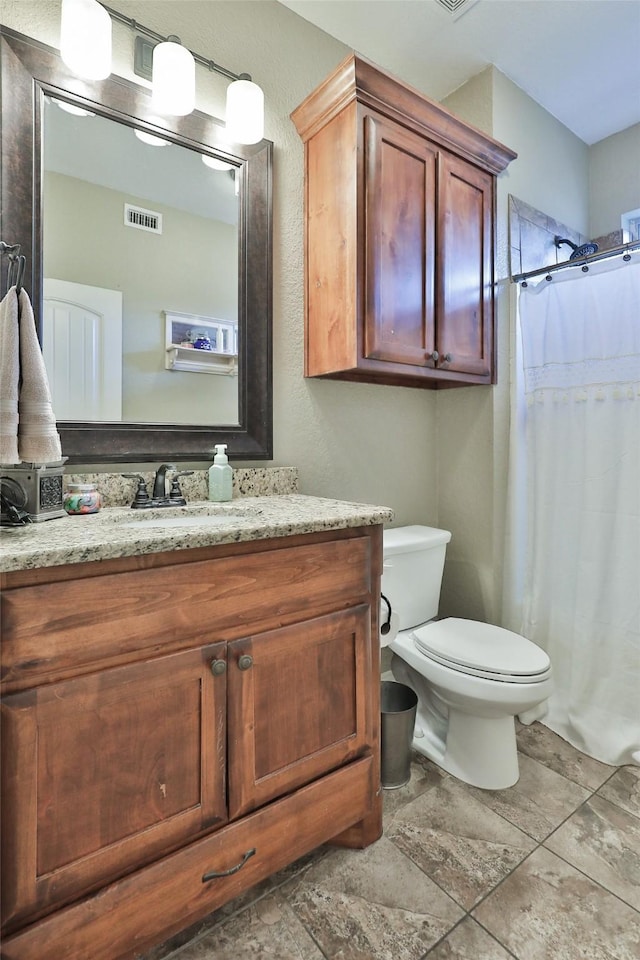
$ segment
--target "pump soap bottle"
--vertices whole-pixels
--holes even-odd
[[[228,458],[226,454],[226,444],[216,444],[213,464],[209,469],[208,473],[209,477],[209,500],[219,502],[230,501],[232,497],[233,484],[232,477],[233,472],[231,467],[228,462]]]

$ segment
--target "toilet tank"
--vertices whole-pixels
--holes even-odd
[[[381,589],[400,619],[399,629],[407,629],[434,618],[438,610],[446,547],[451,538],[451,532],[426,526],[412,525],[383,531],[383,572]]]

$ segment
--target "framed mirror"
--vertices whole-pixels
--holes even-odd
[[[215,443],[226,443],[233,459],[269,459],[272,455],[271,309],[272,297],[272,144],[267,140],[251,146],[227,145],[221,123],[199,111],[182,118],[153,118],[149,90],[116,76],[90,83],[71,75],[55,50],[6,28],[0,28],[3,133],[1,237],[7,242],[20,244],[28,262],[24,283],[33,304],[50,380],[54,377],[52,344],[61,340],[62,382],[86,380],[100,396],[96,410],[81,395],[59,400],[58,425],[64,452],[71,463],[209,460]],[[57,308],[64,303],[62,330],[68,321],[68,304],[85,304],[84,293],[110,294],[112,304],[121,303],[121,335],[103,350],[108,360],[117,357],[117,367],[99,371],[95,334],[83,357],[67,347],[76,337],[52,332]],[[90,112],[90,117],[68,116],[68,106]],[[104,220],[100,212],[105,206],[111,211]]]

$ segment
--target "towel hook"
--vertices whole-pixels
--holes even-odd
[[[0,254],[7,254],[9,262],[7,273],[7,287],[16,286],[16,293],[18,296],[22,288],[26,262],[26,257],[20,254],[21,244],[9,244],[0,240]]]

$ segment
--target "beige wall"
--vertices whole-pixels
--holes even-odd
[[[620,229],[620,214],[640,208],[640,123],[592,145],[589,152],[590,220],[589,236],[598,237]]]
[[[165,310],[233,320],[237,314],[237,232],[234,226],[205,218],[67,176],[49,172],[45,177],[45,204],[43,222],[45,276],[123,291],[123,420],[137,422],[217,423],[238,424],[237,378],[165,370]],[[158,235],[124,225],[124,201],[153,209],[163,216],[163,233]],[[61,237],[74,237],[73,243],[60,242]]]
[[[266,137],[274,141],[274,464],[299,467],[301,492],[389,505],[396,510],[396,522],[436,522],[435,393],[413,389],[303,379],[303,146],[288,115],[300,102],[347,54],[347,48],[272,0],[237,2],[154,2],[126,2],[111,0],[110,5],[163,34],[178,32],[184,44],[237,72],[249,71],[265,91]],[[3,0],[3,23],[55,46],[59,36],[59,3]],[[226,84],[222,78],[197,68],[198,107],[222,117]],[[114,25],[116,72],[130,77],[131,33],[125,26]]]
[[[498,178],[496,246],[498,384],[493,388],[439,392],[437,400],[438,504],[438,525],[453,531],[444,578],[441,612],[500,622],[509,433],[511,324],[508,248],[508,197],[510,193],[551,215],[586,231],[588,220],[588,147],[500,72],[491,66],[445,99],[445,106],[518,152],[518,156]]]

